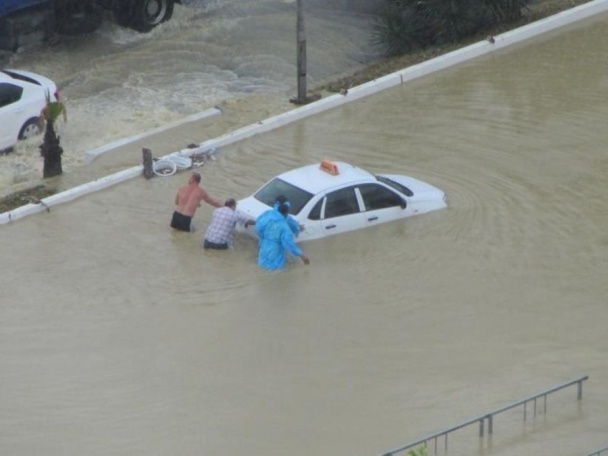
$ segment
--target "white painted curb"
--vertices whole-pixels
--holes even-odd
[[[262,121],[200,144],[198,148],[180,150],[161,158],[173,155],[189,155],[205,152],[260,134],[270,131],[290,123],[379,92],[392,87],[441,70],[515,44],[542,34],[604,12],[608,11],[608,0],[595,0],[588,3],[495,37],[493,44],[487,41],[479,42],[428,61],[418,64],[350,89],[347,95],[336,94],[312,103]],[[89,193],[94,192],[142,175],[144,167],[140,165],[114,174],[43,199],[41,204],[30,204],[0,215],[0,224],[5,224],[23,217],[46,210],[52,206],[69,201]],[[145,137],[149,133],[122,140],[127,142],[105,146],[89,153],[94,158],[108,149]],[[162,131],[196,119],[192,116],[179,122],[159,129],[155,132]],[[205,117],[206,110],[199,118]]]
[[[73,200],[79,197],[114,185],[141,175],[144,167],[140,165],[96,180],[48,197],[41,200],[41,204],[30,204],[18,208],[12,211],[0,214],[0,224],[4,224],[45,210],[49,210],[50,207]]]

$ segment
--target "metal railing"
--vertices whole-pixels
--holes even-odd
[[[494,411],[472,419],[452,427],[403,446],[396,448],[382,454],[381,456],[393,456],[403,451],[422,445],[427,446],[430,442],[434,442],[434,450],[437,454],[437,444],[439,439],[443,437],[446,452],[448,447],[448,434],[473,424],[479,423],[479,436],[484,437],[484,424],[487,419],[488,425],[488,433],[493,434],[493,419],[495,415],[523,405],[524,409],[524,422],[527,417],[527,404],[532,402],[534,409],[534,416],[537,412],[537,401],[542,397],[545,414],[547,407],[547,396],[555,392],[576,384],[577,386],[577,398],[580,402],[582,398],[582,382],[588,380],[588,376],[582,377],[560,385],[526,398]],[[597,456],[602,452],[608,450],[606,449],[588,456]]]
[[[588,456],[599,456],[603,454],[604,453],[608,453],[608,447],[601,449],[587,455]]]

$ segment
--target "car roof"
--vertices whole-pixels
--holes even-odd
[[[3,70],[0,70],[0,82],[13,82],[14,80],[14,78],[13,78]]]
[[[375,181],[374,175],[358,167],[343,162],[327,161],[327,160],[320,163],[309,165],[294,169],[279,175],[277,177],[310,193],[315,194],[328,189],[344,185],[365,182]],[[333,167],[337,171],[333,174],[328,170],[322,169],[328,166]]]

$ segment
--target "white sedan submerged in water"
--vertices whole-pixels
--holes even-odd
[[[380,224],[441,209],[447,207],[447,200],[444,192],[434,186],[408,176],[387,174],[375,175],[352,165],[341,162],[322,161],[323,162],[298,168],[279,175],[268,182],[253,195],[238,202],[237,209],[252,218],[256,218],[272,207],[277,196],[282,195],[290,201],[290,213],[304,228],[296,241],[307,241]],[[238,230],[255,237],[255,227],[244,228],[239,226]]]

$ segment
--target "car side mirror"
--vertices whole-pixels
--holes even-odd
[[[400,206],[403,210],[404,209],[407,207],[407,203],[405,199],[403,198],[401,198]]]

